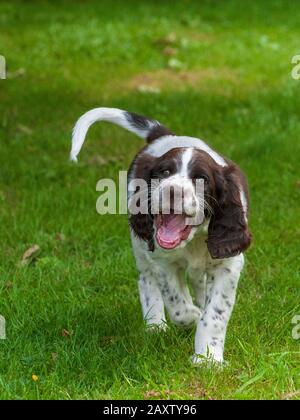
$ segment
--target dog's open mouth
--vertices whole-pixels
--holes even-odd
[[[192,229],[192,225],[187,224],[188,217],[184,214],[175,214],[160,214],[155,216],[156,232],[156,239],[159,246],[165,249],[172,249],[178,246],[183,240],[187,239]]]

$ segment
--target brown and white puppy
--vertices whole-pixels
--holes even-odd
[[[139,273],[139,287],[143,316],[148,326],[166,328],[165,308],[174,323],[181,326],[197,325],[193,362],[198,363],[207,358],[222,363],[227,325],[233,309],[239,277],[244,264],[243,252],[250,246],[251,234],[248,228],[248,191],[246,178],[238,166],[212,149],[204,142],[197,138],[174,135],[157,121],[118,109],[106,108],[97,108],[86,113],[76,123],[73,133],[71,159],[76,161],[89,127],[96,121],[110,121],[138,135],[146,140],[147,144],[137,155],[133,161],[128,174],[128,192],[129,202],[137,191],[131,186],[134,179],[143,180],[149,188],[146,195],[147,211],[131,212],[129,207],[129,218],[133,248]],[[199,199],[195,186],[200,179],[203,187],[203,201]],[[190,281],[195,295],[194,304],[186,279],[186,273]],[[179,186],[185,192],[179,197],[174,195]],[[169,197],[168,210],[164,208],[164,195]],[[188,223],[191,217],[196,217],[198,223]],[[179,202],[182,212],[174,211]],[[197,219],[201,213],[205,217]],[[153,188],[152,180],[157,181]]]

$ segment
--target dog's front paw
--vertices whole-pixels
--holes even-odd
[[[218,354],[214,354],[211,352],[205,355],[199,354],[194,354],[192,357],[192,363],[196,366],[202,366],[213,367],[222,368],[226,366],[227,366],[227,362],[225,362],[222,355]]]
[[[146,326],[147,331],[152,332],[163,332],[167,331],[168,327],[167,323],[164,321],[163,321],[159,323],[147,323]]]
[[[200,309],[196,306],[191,304],[186,304],[183,308],[177,309],[171,314],[170,314],[173,322],[177,325],[184,327],[190,327],[197,323],[200,318],[202,317],[202,313]]]

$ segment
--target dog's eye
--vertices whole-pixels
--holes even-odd
[[[162,172],[162,176],[165,178],[169,177],[171,173],[170,174],[170,170],[165,170]]]

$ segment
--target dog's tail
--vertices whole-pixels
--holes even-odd
[[[114,108],[105,108],[96,108],[89,111],[80,117],[73,130],[72,141],[72,148],[70,157],[72,161],[77,161],[77,157],[82,147],[88,130],[91,125],[97,121],[105,121],[113,123],[122,127],[144,139],[145,139],[149,142],[164,135],[171,135],[171,132],[157,121],[129,112]]]

